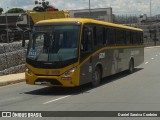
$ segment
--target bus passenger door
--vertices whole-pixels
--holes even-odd
[[[92,30],[88,27],[83,27],[83,33],[81,42],[80,47],[80,82],[79,84],[81,85],[92,81],[92,55],[91,57],[92,51]]]

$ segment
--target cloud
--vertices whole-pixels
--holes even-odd
[[[150,4],[149,0],[90,0],[91,4],[91,8],[101,8],[112,7],[113,9],[113,13],[118,14],[137,14],[143,14],[141,13],[149,14],[150,10]],[[88,9],[88,6],[89,0],[48,0],[50,3],[56,7],[61,10],[84,9]],[[34,0],[0,0],[0,7],[1,7],[5,10],[12,8],[19,7],[21,7],[25,9],[32,9],[34,6]],[[160,0],[152,0],[152,14],[155,15],[160,13],[160,9],[159,4],[160,6]]]
[[[33,9],[34,1],[35,0],[0,0],[0,7],[2,7],[5,11],[12,8],[18,8],[16,7],[20,8],[24,8],[28,9],[32,6]]]

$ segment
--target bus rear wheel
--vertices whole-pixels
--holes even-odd
[[[101,79],[101,71],[99,67],[96,67],[96,68],[93,75],[92,81],[92,85],[93,87],[97,87],[100,83]]]
[[[128,70],[129,74],[130,74],[134,72],[134,61],[135,60],[131,59],[129,65],[129,69]]]

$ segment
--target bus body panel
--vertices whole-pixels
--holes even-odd
[[[126,48],[110,47],[106,47],[105,50],[100,51],[96,54],[92,54],[88,57],[89,59],[85,63],[80,65],[80,85],[91,82],[92,81],[93,73],[94,70],[98,64],[102,66],[102,77],[105,77],[118,73],[129,69],[129,63],[131,58],[133,58],[134,62],[134,67],[136,67],[144,62],[144,47],[142,46],[140,47],[130,47]],[[90,59],[92,59],[92,63],[91,64]]]
[[[91,58],[87,60],[84,64],[80,65],[80,85],[81,85],[91,82],[92,78],[92,74],[93,70],[92,68],[92,64],[90,60]]]

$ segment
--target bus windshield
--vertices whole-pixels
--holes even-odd
[[[32,35],[32,40],[30,40],[27,58],[35,61],[46,62],[53,62],[64,61],[73,59],[77,58],[78,54],[78,45],[80,33],[80,26],[72,25],[64,25],[58,26],[58,25],[56,26],[45,26],[47,27],[46,29],[44,25],[43,27],[35,28],[35,29]]]

